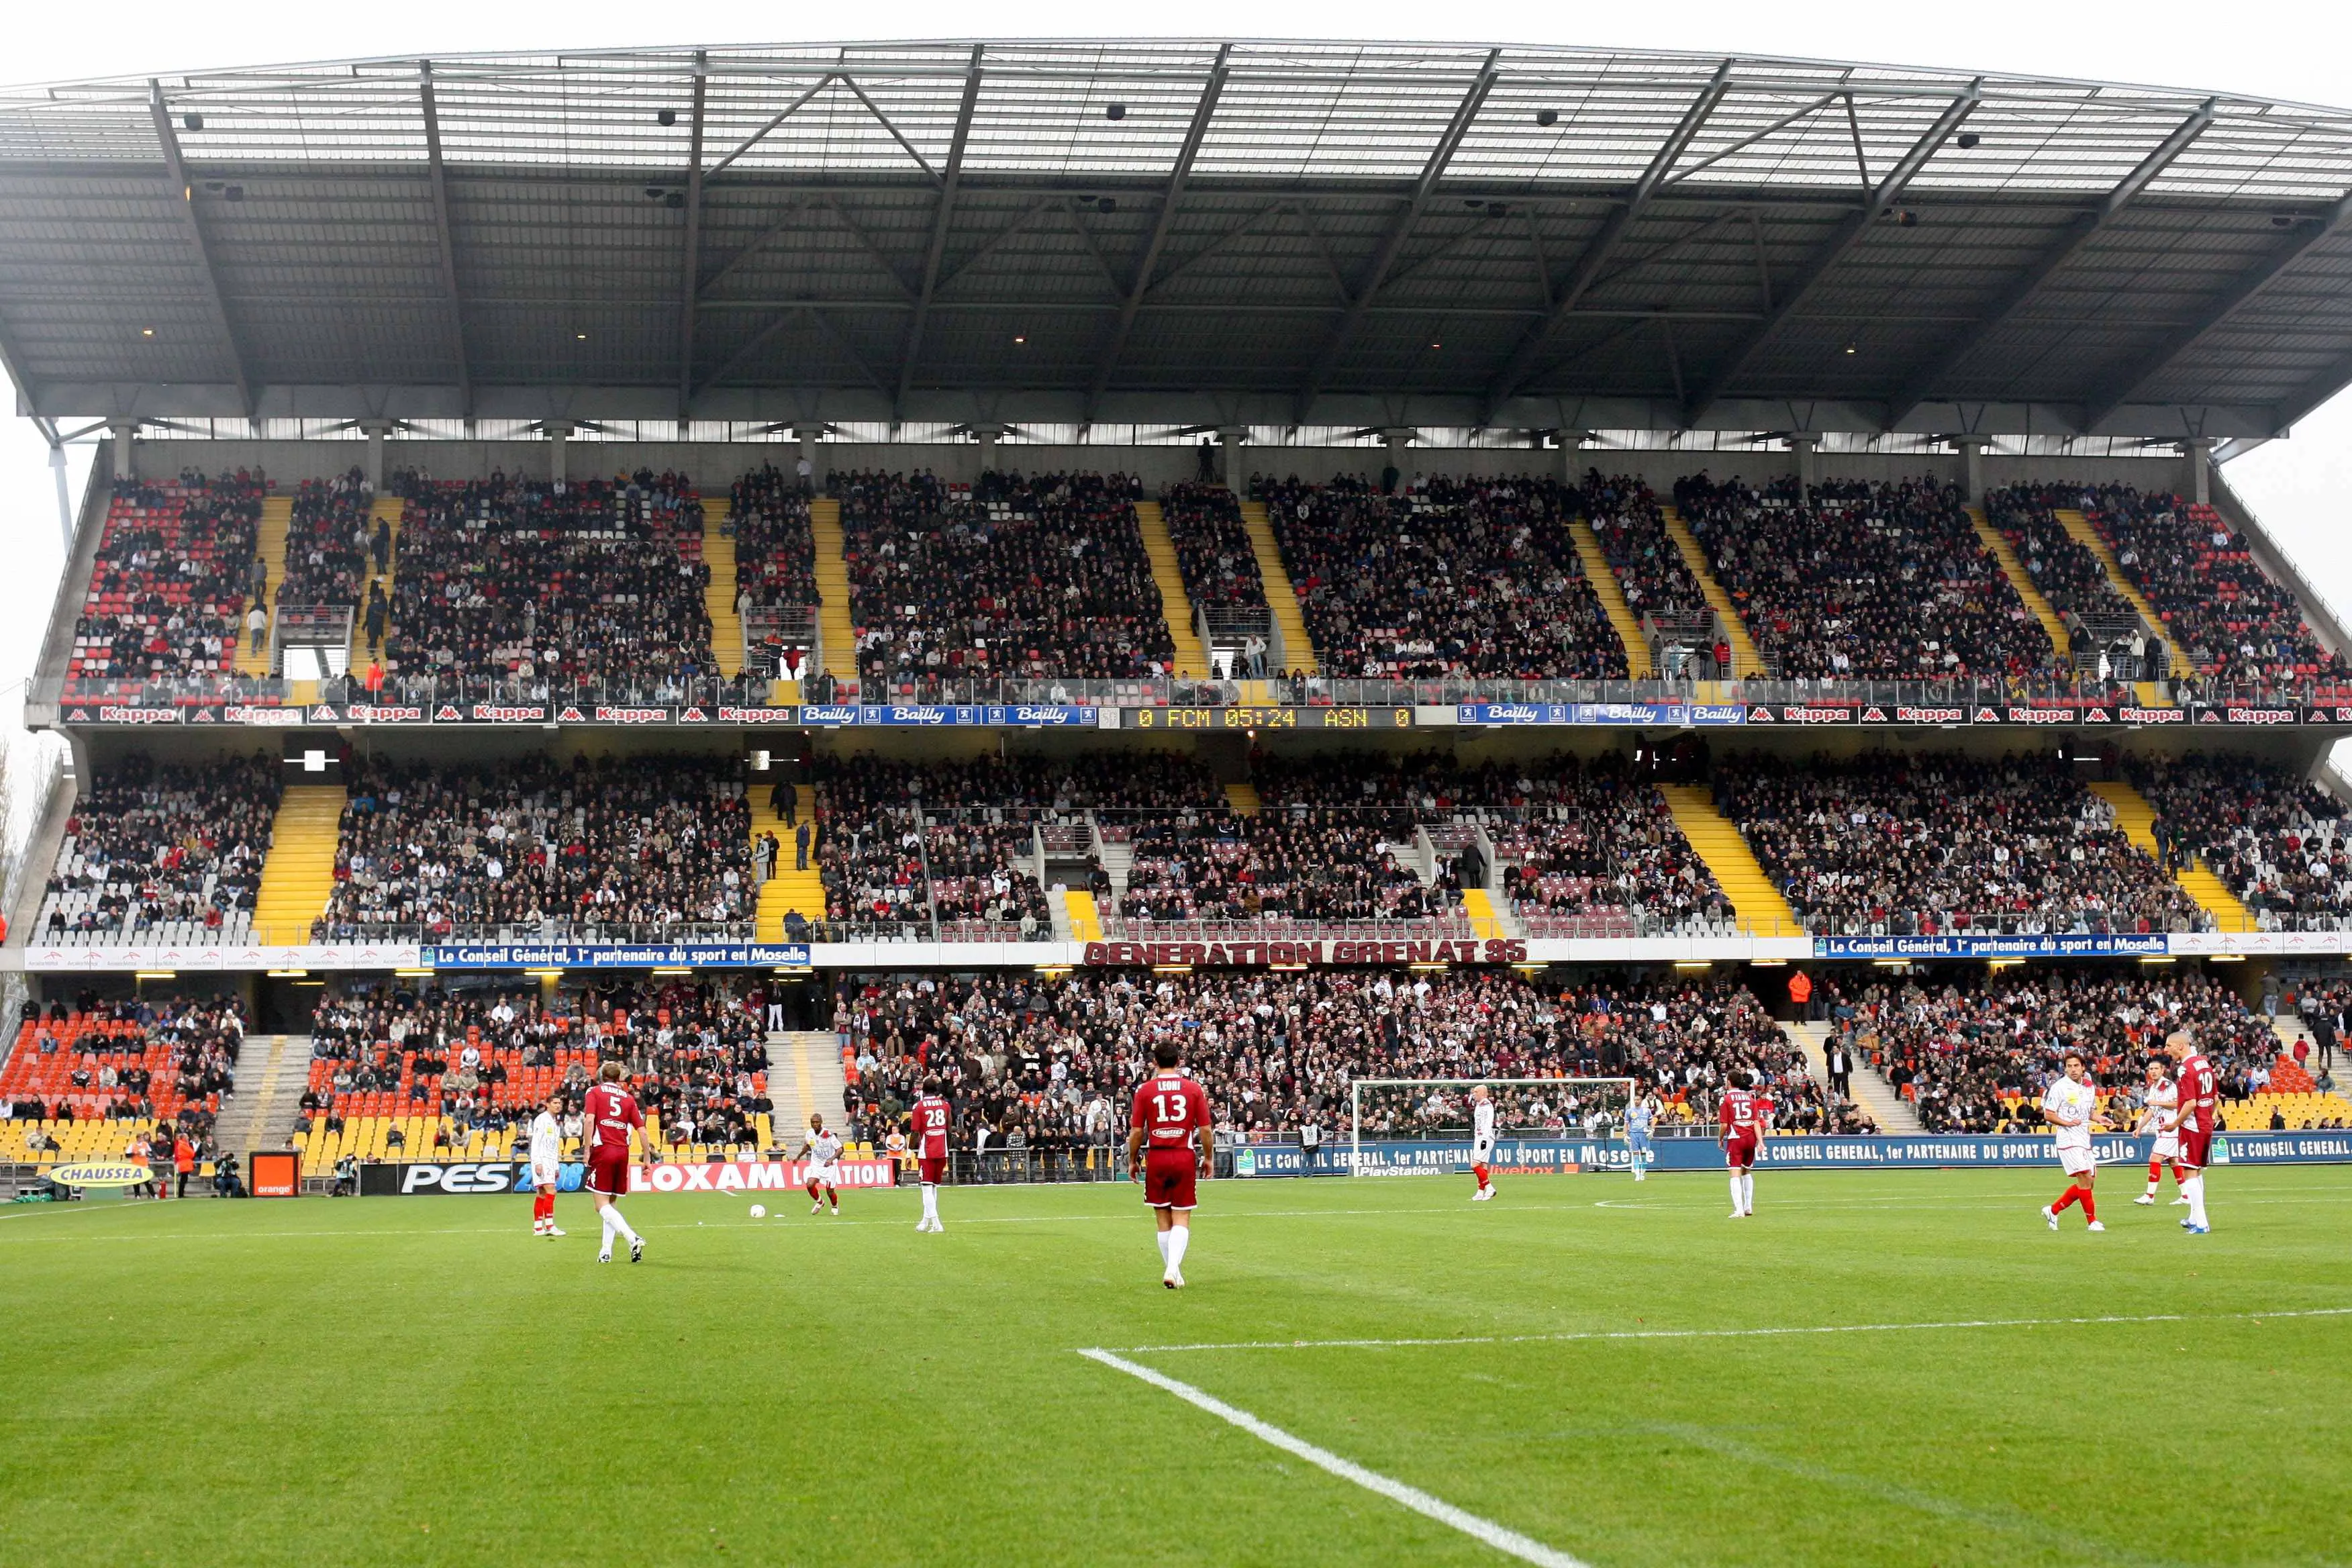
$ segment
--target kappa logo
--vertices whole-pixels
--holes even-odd
[[[1748,715],[1748,722],[1752,724],[1769,724],[1776,721],[1769,708],[1759,705],[1750,709]]]
[[[704,710],[698,707],[688,707],[678,714],[678,721],[682,723],[704,723],[708,721]]]
[[[434,715],[434,722],[448,722],[460,721],[463,716],[455,706],[445,703],[437,708]]]
[[[566,706],[557,715],[558,721],[575,723],[583,721],[583,715],[578,707]]]
[[[331,705],[320,704],[313,707],[310,711],[310,717],[312,721],[331,724],[337,721],[336,710]]]
[[[1958,724],[1967,722],[1967,710],[1958,706],[1915,706],[1898,705],[1896,711],[1898,721],[1910,723],[1937,724]]]
[[[141,724],[167,724],[179,722],[182,717],[177,710],[128,706],[101,706],[98,711],[99,722]]]
[[[200,708],[194,710],[191,717],[191,723],[211,723],[218,721],[215,711],[208,708]]]
[[[2187,716],[2179,710],[2173,708],[2156,709],[2138,707],[2126,707],[2118,710],[2121,722],[2133,725],[2162,725],[2184,722]]]
[[[1887,721],[1885,712],[1874,705],[1864,710],[1861,716],[1861,721],[1867,723],[1884,723]]]
[[[2228,722],[2234,724],[2259,725],[2274,725],[2292,724],[2296,721],[2296,716],[2290,709],[2231,707],[2228,710]]]
[[[1981,706],[1977,709],[1974,718],[1974,723],[2000,723],[2000,716],[1994,709],[1989,706]]]
[[[665,723],[670,721],[670,710],[664,707],[625,706],[598,706],[593,710],[596,721],[629,725]]]
[[[89,709],[77,707],[67,710],[66,719],[67,722],[88,722],[91,720]]]
[[[2196,722],[2202,724],[2221,724],[2222,721],[2219,713],[2212,709],[2206,709],[2200,713]]]

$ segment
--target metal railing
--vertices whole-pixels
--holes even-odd
[[[2132,706],[2142,700],[2131,683],[2041,675],[2003,680],[1751,679],[1560,680],[1460,678],[1403,680],[1276,674],[1264,681],[1076,678],[870,679],[836,685],[835,702],[894,706],[1076,706],[1213,710],[1259,706],[1378,708],[1474,704],[1641,704],[1876,707],[1891,717],[1896,708],[2000,709],[2011,704]],[[772,682],[751,670],[735,679],[654,673],[580,684],[516,677],[390,675],[373,701],[415,707],[499,705],[588,711],[598,706],[684,705],[765,707],[773,701]],[[292,701],[291,682],[226,674],[155,679],[46,678],[31,690],[32,706],[54,710],[67,701],[154,707],[278,707]],[[2223,682],[2178,679],[2159,683],[2158,702],[2271,707],[2352,705],[2352,682]],[[317,700],[340,704],[371,700],[361,681],[348,677],[320,681]]]

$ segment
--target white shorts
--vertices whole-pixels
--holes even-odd
[[[2089,1148],[2061,1147],[2056,1150],[2057,1157],[2064,1173],[2070,1175],[2077,1175],[2090,1173],[2095,1169],[2096,1160],[2093,1150]]]
[[[837,1164],[811,1163],[805,1167],[803,1181],[803,1185],[819,1183],[835,1186],[841,1184],[840,1173]]]
[[[559,1171],[556,1165],[533,1163],[530,1173],[534,1191],[555,1191],[559,1184]]]
[[[2177,1132],[2157,1135],[2151,1145],[2150,1157],[2152,1161],[2170,1161],[2178,1158],[2179,1152],[2179,1138]]]
[[[1492,1140],[1478,1141],[1474,1139],[1472,1149],[1472,1163],[1476,1164],[1491,1164],[1496,1142]]]

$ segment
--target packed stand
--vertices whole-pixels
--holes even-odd
[[[2326,789],[2281,764],[2247,757],[2192,753],[2177,760],[2133,757],[2125,763],[2127,777],[2157,810],[2152,826],[2161,860],[2169,869],[2202,861],[2254,915],[2262,929],[2342,929],[2352,918],[2352,863],[2347,863],[2347,844],[2352,842],[2352,813]]]
[[[2223,984],[2189,970],[2150,977],[2051,967],[1991,976],[1869,984],[1832,1006],[1833,1026],[1855,1060],[1870,1063],[1909,1101],[1930,1133],[2043,1133],[2040,1098],[2070,1050],[2082,1050],[2118,1131],[2136,1129],[2146,1066],[2158,1056],[2169,1033],[2186,1026],[2215,1068],[2223,1099],[2243,1100],[2268,1084],[2281,1047],[2277,1036]]]
[[[194,1156],[208,1157],[209,1142],[223,1100],[234,1093],[236,1063],[247,1026],[240,1003],[229,998],[152,997],[103,1003],[86,994],[73,1005],[25,1003],[15,1047],[0,1068],[0,1163],[61,1163],[82,1159],[164,1161],[184,1140]]]
[[[406,680],[487,681],[530,697],[600,689],[665,695],[682,693],[686,681],[715,676],[702,554],[703,509],[686,476],[646,470],[612,479],[549,482],[504,479],[436,482],[410,473],[397,482],[405,502],[386,655],[396,689]]]
[[[1215,808],[1139,825],[1120,914],[1153,923],[1266,921],[1301,925],[1402,921],[1438,922],[1428,935],[1469,934],[1460,912],[1459,865],[1441,859],[1426,878],[1404,858],[1415,854],[1416,804],[1402,787],[1381,788],[1360,758],[1286,758],[1260,757],[1255,777],[1263,809],[1251,816]]]
[[[280,764],[263,753],[196,764],[161,765],[138,755],[95,777],[65,824],[64,838],[36,923],[36,939],[45,943],[188,945],[248,941],[255,901],[281,794]]]
[[[1734,916],[1723,889],[1677,825],[1662,794],[1617,753],[1606,753],[1586,763],[1570,754],[1508,767],[1490,763],[1482,770],[1475,797],[1494,808],[1482,813],[1501,868],[1501,889],[1531,937],[1620,937],[1698,930],[1726,925]]]
[[[1624,649],[1581,568],[1563,520],[1572,499],[1553,481],[1516,477],[1464,479],[1435,476],[1419,479],[1400,494],[1386,494],[1359,479],[1339,479],[1320,486],[1259,477],[1250,480],[1251,498],[1264,501],[1318,658],[1330,674],[1387,679],[1623,679],[1629,674]]]
[[[1761,864],[1811,930],[1855,934],[2172,931],[2200,930],[2204,917],[2193,900],[2115,824],[2112,807],[2079,784],[2066,763],[2038,753],[1981,758],[1952,753],[1872,754],[1848,759],[1821,757],[1796,763],[1758,754],[1716,768],[1716,804],[1739,828]]]
[[[81,613],[77,616],[67,673],[69,691],[96,695],[132,689],[148,680],[221,681],[233,674],[248,601],[257,596],[256,552],[261,507],[269,484],[258,469],[240,469],[208,479],[193,470],[173,482],[121,481],[114,487]]]
[[[2053,659],[2047,637],[1973,531],[1958,488],[1923,479],[1885,485],[1834,480],[1802,493],[1794,479],[1775,479],[1759,491],[1736,479],[1717,485],[1703,473],[1676,480],[1674,499],[1769,668],[1786,679],[1999,679],[2046,673]]]
[[[2122,571],[2157,611],[2175,642],[2205,679],[2222,686],[2317,686],[2326,700],[2352,691],[2352,665],[2321,646],[2293,596],[2263,571],[2244,540],[2210,506],[2186,502],[2177,496],[2112,485],[2084,488],[2072,501],[2114,550]]]
[[[292,500],[286,541],[283,576],[274,596],[280,606],[359,605],[362,583],[366,583],[378,525],[373,515],[373,489],[357,470],[330,479],[299,481]]]
[[[2138,640],[2135,665],[2121,671],[2125,679],[2162,679],[2163,671],[2138,667],[2148,658],[2137,609],[2116,590],[2101,561],[2088,549],[2067,533],[2055,510],[2073,507],[2081,497],[2074,488],[2057,485],[2017,484],[1988,493],[1983,503],[1989,522],[2009,541],[2034,584],[2077,635],[2088,635],[2090,627],[2129,626]]]
[[[1746,989],[1719,980],[1588,979],[1567,988],[1504,973],[1455,971],[1441,974],[1339,970],[1293,973],[1211,970],[1185,975],[1083,971],[1053,983],[1018,973],[858,977],[840,986],[835,1025],[853,1054],[850,1113],[859,1135],[877,1140],[900,1125],[926,1075],[940,1076],[957,1111],[957,1143],[1041,1150],[1047,1165],[1117,1143],[1133,1087],[1150,1072],[1152,1044],[1173,1035],[1208,1092],[1220,1132],[1241,1137],[1293,1132],[1308,1119],[1344,1140],[1356,1079],[1629,1077],[1666,1101],[1668,1123],[1707,1122],[1730,1071],[1755,1071],[1777,1102],[1776,1125],[1786,1131],[1869,1131],[1866,1117],[1847,1102],[1833,1107],[1807,1074],[1804,1060]],[[1621,1100],[1520,1087],[1509,1089],[1508,1123],[1536,1133],[1609,1132]],[[1392,1137],[1426,1131],[1427,1097],[1373,1100],[1366,1132]],[[1454,1106],[1435,1110],[1465,1122]]]
[[[915,481],[877,474],[836,474],[830,482],[843,502],[843,523],[860,677],[894,694],[924,695],[940,682],[1057,678],[1138,680],[1172,668],[1173,646],[1133,510],[1141,484],[1127,475],[990,473],[968,491],[952,490],[924,474]]]
[[[1188,596],[1194,605],[1208,609],[1265,607],[1267,604],[1264,581],[1237,498],[1223,484],[1181,483],[1170,486],[1162,496],[1163,517],[1175,551]]]
[[[313,931],[320,942],[380,941],[421,931],[428,940],[498,927],[533,936],[620,934],[700,927],[748,928],[757,904],[750,862],[750,821],[741,761],[686,756],[554,760],[539,755],[510,763],[468,766],[362,761],[353,764],[336,854],[334,890]]]
[[[1696,578],[1691,574],[1680,552],[1667,533],[1656,496],[1645,483],[1630,476],[1601,477],[1597,468],[1588,472],[1574,504],[1593,531],[1636,620],[1650,616],[1664,624],[1710,624],[1714,614]]]
[[[766,1056],[755,995],[742,995],[722,982],[621,981],[541,999],[535,986],[516,993],[498,984],[456,991],[362,984],[321,999],[313,1016],[312,1063],[295,1131],[309,1173],[320,1174],[343,1159],[518,1158],[531,1121],[551,1096],[557,1100],[566,1137],[577,1144],[582,1098],[604,1059],[622,1062],[656,1143],[674,1152],[748,1153],[772,1147]]]

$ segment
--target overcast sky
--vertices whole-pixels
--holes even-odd
[[[1639,47],[1975,68],[2240,92],[2315,103],[2352,104],[2352,9],[2340,2],[2260,5],[2251,18],[2210,3],[2147,0],[2130,5],[1975,0],[1963,6],[1889,6],[1885,0],[1817,0],[1797,5],[1700,0],[1621,11],[1499,0],[1457,8],[1356,0],[1206,0],[1140,12],[1064,0],[1022,0],[983,7],[902,0],[860,33],[833,26],[806,37],[1089,37],[1105,33],[1262,37],[1364,37]],[[17,82],[315,59],[467,50],[772,42],[803,12],[729,0],[656,7],[638,0],[572,0],[562,6],[483,5],[480,0],[407,0],[394,7],[255,2],[233,6],[114,0],[98,12],[26,4],[12,7],[0,71]],[[2332,602],[2352,608],[2352,539],[2340,522],[2352,492],[2352,398],[2339,397],[2293,432],[2229,466],[2228,478]],[[0,423],[0,494],[11,542],[0,584],[0,685],[28,676],[55,591],[62,555],[47,447],[26,421]],[[90,451],[73,451],[72,492],[79,498]]]

